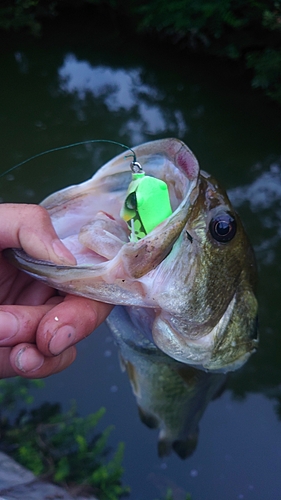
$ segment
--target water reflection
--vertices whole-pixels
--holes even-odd
[[[259,293],[260,327],[260,346],[258,352],[252,359],[250,364],[245,366],[243,371],[233,374],[230,379],[229,386],[236,397],[245,398],[246,394],[259,392],[275,402],[274,409],[279,420],[281,416],[281,370],[280,359],[281,349],[280,326],[280,271],[281,229],[281,168],[280,157],[257,162],[251,168],[251,182],[235,187],[228,191],[229,196],[232,202],[239,210],[245,214],[245,222],[250,230],[259,267]]]
[[[260,234],[263,240],[256,243],[255,248],[257,255],[263,262],[263,264],[272,264],[276,256],[277,246],[281,239],[281,168],[280,163],[276,161],[268,165],[257,165],[255,169],[257,172],[256,176],[250,184],[234,188],[228,192],[230,199],[237,208],[244,204],[248,205],[251,211],[259,220],[262,227]]]
[[[89,94],[94,99],[102,99],[103,103],[111,113],[121,112],[130,115],[121,128],[121,134],[130,131],[130,139],[132,144],[142,142],[144,138],[144,133],[150,135],[160,134],[169,132],[180,138],[186,133],[187,127],[181,109],[168,110],[165,106],[165,94],[157,87],[144,83],[142,76],[143,68],[116,69],[106,66],[93,66],[87,61],[78,60],[74,54],[69,54],[65,56],[63,64],[58,70],[59,86],[62,92],[72,93],[78,101],[84,101]],[[81,106],[78,113],[81,120]]]
[[[226,379],[225,374],[208,373],[176,361],[162,353],[157,347],[139,332],[132,323],[125,309],[117,306],[110,315],[108,323],[119,347],[121,366],[127,371],[136,400],[140,418],[148,427],[159,429],[158,448],[159,457],[168,456],[173,449],[181,459],[185,459],[193,453],[197,446],[199,429],[199,423],[209,402],[217,396],[222,393]]]

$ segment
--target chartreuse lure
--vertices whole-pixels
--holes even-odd
[[[136,242],[145,236],[164,220],[172,214],[172,212],[167,184],[163,180],[146,175],[141,166],[137,161],[131,162],[132,176],[132,180],[129,185],[126,198],[123,206],[121,210],[120,216],[126,221],[131,232],[130,239],[131,242]]]

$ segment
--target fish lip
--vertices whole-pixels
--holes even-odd
[[[38,259],[33,258],[22,249],[16,248],[9,248],[2,251],[5,258],[15,265],[21,265],[21,269],[25,270],[29,272],[30,267],[29,264],[35,265],[33,264],[39,265],[43,267],[53,268],[62,270],[63,269],[74,269],[77,267],[83,268],[83,266],[78,266],[77,264],[73,265],[69,265],[59,264],[49,261]],[[84,266],[85,270],[89,267]]]

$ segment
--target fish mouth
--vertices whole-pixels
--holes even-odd
[[[8,252],[8,257],[13,263],[33,276],[61,290],[116,304],[127,305],[143,305],[146,292],[139,281],[156,268],[167,257],[186,225],[192,206],[198,195],[199,165],[194,155],[184,143],[177,139],[164,139],[143,144],[134,148],[136,156],[147,176],[162,180],[168,187],[172,213],[151,231],[146,235],[137,241],[130,241],[130,229],[120,215],[132,177],[129,160],[121,154],[106,164],[88,181],[76,186],[72,186],[54,194],[45,199],[42,204],[48,211],[55,229],[60,239],[76,258],[77,264],[73,266],[59,266],[50,262],[39,261],[29,256],[22,250],[14,249]],[[150,308],[156,304],[146,303]]]

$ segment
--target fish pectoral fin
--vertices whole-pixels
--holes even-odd
[[[138,398],[142,397],[141,396],[141,393],[140,386],[138,382],[138,377],[137,372],[134,366],[131,362],[127,361],[125,361],[125,364],[128,375],[130,380],[134,395]]]
[[[119,350],[118,352],[119,362],[121,371],[124,373],[126,370],[126,362],[121,353],[120,352]]]

